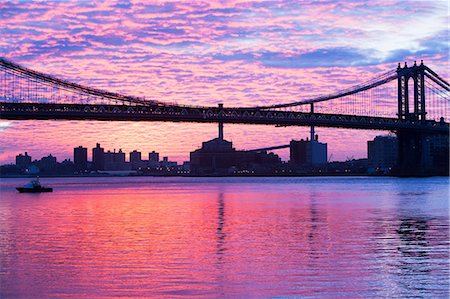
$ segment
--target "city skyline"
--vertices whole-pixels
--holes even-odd
[[[394,69],[399,61],[422,59],[444,77],[448,78],[448,46],[446,40],[447,3],[443,1],[415,1],[413,7],[404,1],[345,2],[276,1],[272,2],[246,1],[197,3],[160,1],[147,5],[136,2],[101,2],[94,4],[78,1],[38,3],[31,0],[17,3],[2,3],[2,33],[6,38],[0,41],[0,55],[28,67],[88,86],[169,102],[188,104],[215,105],[221,101],[226,106],[265,104],[294,101],[302,97],[327,93],[359,83],[387,70]],[[178,162],[188,160],[188,153],[216,135],[216,126],[211,124],[196,124],[75,121],[1,121],[0,134],[3,140],[0,150],[0,164],[11,160],[25,148],[31,154],[44,156],[48,143],[54,147],[57,158],[70,156],[70,144],[85,144],[90,146],[99,142],[108,149],[124,143],[123,151],[141,150],[151,147]],[[248,149],[285,144],[292,140],[308,137],[308,128],[237,125],[226,124],[224,137],[240,149]],[[366,155],[365,144],[375,136],[388,134],[383,131],[362,131],[320,128],[318,132],[324,142],[328,143],[333,160],[344,160],[348,157],[361,158]],[[288,151],[277,151],[285,161],[288,157]]]
[[[93,154],[92,149],[99,145],[103,148],[105,153],[118,153],[120,152],[125,154],[125,161],[130,162],[130,154],[134,152],[141,153],[142,155],[142,160],[148,160],[148,155],[154,153],[158,154],[161,159],[165,157],[171,159],[173,158],[169,155],[165,155],[151,148],[147,149],[141,149],[135,148],[131,150],[124,150],[124,148],[120,146],[115,147],[111,148],[104,147],[101,143],[97,142],[91,146],[81,144],[77,145],[72,145],[70,149],[71,151],[69,155],[61,157],[57,156],[52,150],[44,152],[41,154],[35,154],[27,150],[18,150],[18,154],[14,156],[12,160],[2,164],[14,164],[17,155],[22,155],[26,153],[29,156],[33,158],[32,161],[39,160],[33,157],[41,157],[51,156],[55,157],[59,161],[69,160],[73,162],[74,160],[74,149],[78,148],[82,148],[87,149],[87,160],[92,163],[93,159]],[[272,152],[278,155],[278,152],[283,151],[288,151],[288,155],[286,159],[284,156],[280,155],[278,156],[283,157],[282,161],[288,162],[290,160],[289,153],[289,148],[287,147],[283,149],[270,150],[267,152]],[[189,150],[187,155],[188,159],[182,161],[178,161],[173,159],[174,162],[181,163],[189,161],[189,157],[189,153],[202,148],[201,144],[197,147]],[[296,140],[291,140],[288,142],[308,141],[310,137],[306,137]],[[365,157],[361,157],[363,159],[368,157],[367,147],[367,143],[365,144],[366,148]],[[242,149],[238,148],[238,150],[243,151],[251,151],[257,149]],[[383,137],[394,136],[394,135],[385,134],[376,137]],[[331,160],[328,162],[334,161],[338,161],[336,160]]]
[[[74,161],[74,149],[88,149],[86,154],[88,163],[93,161],[93,154],[92,150],[96,148],[97,145],[101,147],[104,151],[104,153],[121,153],[125,154],[125,161],[130,163],[130,154],[134,153],[138,153],[142,154],[142,161],[149,155],[154,153],[158,154],[158,157],[165,158],[169,158],[171,157],[161,155],[157,152],[153,150],[142,151],[135,149],[131,151],[127,152],[122,150],[122,148],[115,148],[111,149],[107,148],[103,148],[101,144],[97,142],[96,146],[91,147],[83,145],[79,145],[75,147],[72,147],[72,154],[69,156],[60,158],[55,155],[51,152],[47,152],[42,156],[35,156],[26,150],[22,150],[18,155],[27,155],[32,158],[34,157],[38,157],[42,158],[48,156],[56,157],[58,161],[62,161],[67,160]],[[13,164],[15,162],[11,160],[9,164]],[[30,161],[35,161],[39,159],[36,158]]]

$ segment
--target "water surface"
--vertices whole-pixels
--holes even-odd
[[[408,179],[351,177],[279,178],[126,178],[49,178],[40,180],[54,188],[54,193],[32,194],[19,194],[13,188],[28,182],[23,179],[1,179],[0,187],[0,298],[36,298],[57,297],[90,298],[130,297],[187,298],[287,297],[322,298],[424,298],[447,298],[449,294],[449,178]]]

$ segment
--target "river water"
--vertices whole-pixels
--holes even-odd
[[[92,298],[133,297],[182,298],[262,298],[272,297],[335,298],[449,298],[449,178],[410,179],[350,177],[281,178],[186,178],[116,177],[112,178],[45,178],[40,181],[55,188],[53,193],[19,194],[13,189],[26,183],[26,179],[1,179],[0,187],[0,298],[45,298],[49,297]]]

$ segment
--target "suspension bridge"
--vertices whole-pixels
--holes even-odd
[[[399,139],[399,166],[407,171],[413,165],[417,170],[427,166],[424,147],[429,136],[436,135],[448,136],[450,126],[446,121],[450,114],[450,84],[422,62],[411,66],[405,64],[362,83],[330,94],[270,105],[247,107],[227,107],[222,104],[213,107],[176,104],[106,91],[64,80],[55,76],[29,69],[6,59],[0,57],[0,118],[8,120],[58,120],[141,121],[199,122],[219,123],[219,129],[225,123],[258,124],[285,126],[311,126],[374,130],[386,130],[395,132]]]

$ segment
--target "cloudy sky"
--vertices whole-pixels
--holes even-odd
[[[156,100],[186,104],[240,106],[297,101],[302,98],[325,94],[357,84],[378,74],[396,68],[398,62],[424,59],[425,63],[445,78],[449,78],[448,0],[405,1],[376,0],[372,1],[276,1],[245,0],[219,1],[21,1],[0,2],[0,56],[30,68],[81,84]],[[216,137],[217,127],[209,124],[108,122],[42,121],[2,122],[0,126],[0,163],[12,162],[16,154],[27,150],[35,159],[53,152],[59,159],[72,158],[73,147],[81,145],[91,148],[99,141],[106,149],[140,150],[145,153],[154,150],[177,161],[188,160],[189,152],[201,146],[201,142]],[[249,149],[273,145],[287,144],[290,140],[307,137],[308,128],[278,128],[267,126],[225,125],[225,136],[238,149]],[[319,128],[320,139],[328,143],[331,160],[366,157],[366,141],[382,132]],[[288,159],[288,151],[278,152],[284,159]]]

